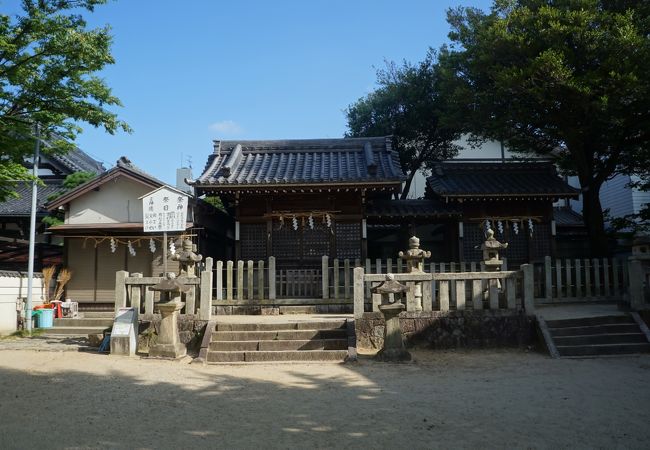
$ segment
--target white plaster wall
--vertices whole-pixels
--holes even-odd
[[[27,297],[27,277],[25,273],[23,276],[6,276],[0,273],[0,334],[10,334],[16,331],[17,314],[16,307],[16,303],[17,299]],[[42,288],[42,278],[34,278],[33,287],[33,305],[41,304],[43,295]]]
[[[143,219],[142,210],[142,201],[138,198],[153,190],[152,188],[121,176],[100,186],[99,191],[91,191],[70,202],[65,222],[67,224],[121,223],[141,223]]]

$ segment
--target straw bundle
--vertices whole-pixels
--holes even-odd
[[[54,300],[60,300],[63,295],[65,285],[70,281],[72,273],[69,269],[63,268],[60,272],[57,281],[57,288],[56,288]]]
[[[56,265],[43,268],[42,272],[43,276],[43,280],[44,300],[46,304],[49,304],[51,301],[50,289],[53,278],[56,271]]]

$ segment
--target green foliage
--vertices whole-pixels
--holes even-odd
[[[61,219],[61,218],[55,215],[50,215],[43,217],[42,222],[43,223],[49,227],[61,225],[65,222]]]
[[[35,138],[35,123],[39,124],[41,136],[52,145],[43,148],[44,152],[64,152],[71,148],[71,142],[80,131],[77,123],[84,122],[113,133],[119,130],[130,131],[129,127],[106,108],[120,105],[119,99],[112,95],[110,88],[95,73],[114,61],[110,52],[111,38],[108,27],[88,30],[82,12],[92,12],[97,5],[103,4],[107,0],[22,0],[23,12],[15,17],[0,13],[0,147],[2,151],[0,162],[0,200],[9,196],[14,185],[5,180],[29,180],[29,170],[21,166],[25,157],[33,153]]]
[[[54,200],[62,195],[66,192],[73,189],[82,184],[96,177],[96,173],[80,171],[68,175],[64,180],[62,185],[64,189],[47,197],[47,201],[49,202]],[[60,214],[56,212],[52,215],[47,216],[42,219],[42,222],[50,227],[63,224],[64,222]]]
[[[207,196],[202,200],[209,204],[222,211],[226,211],[225,207],[220,197],[218,196]]]
[[[459,149],[453,142],[460,137],[460,128],[443,120],[447,107],[445,97],[441,95],[436,57],[431,51],[425,60],[415,65],[406,62],[401,66],[389,62],[385,69],[378,71],[377,78],[378,88],[348,107],[346,111],[349,131],[347,135],[352,137],[394,135],[394,145],[400,156],[400,161],[407,174],[407,181],[401,197],[406,198],[413,177],[419,168],[429,168],[438,160],[451,158],[456,155]]]
[[[647,150],[650,146],[650,36],[650,2],[621,0],[497,0],[489,14],[473,8],[459,8],[449,12],[452,46],[441,51],[440,61],[444,89],[450,92],[455,109],[455,120],[466,125],[469,131],[481,136],[503,140],[515,151],[553,157],[569,172],[577,174],[583,190],[584,212],[594,254],[603,254],[606,250],[602,211],[598,196],[601,185],[616,173],[635,171],[649,164]]]
[[[80,185],[85,183],[90,180],[96,177],[96,173],[88,172],[81,171],[70,174],[64,179],[63,184],[67,191],[75,188]]]

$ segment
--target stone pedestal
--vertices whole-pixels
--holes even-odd
[[[380,311],[383,315],[385,320],[385,327],[384,344],[383,349],[375,356],[379,360],[389,362],[396,362],[411,361],[411,354],[405,348],[399,318],[399,314],[406,309],[405,305],[401,303],[382,305],[378,306]]]
[[[183,307],[185,303],[173,301],[158,304],[158,308],[161,314],[161,318],[160,331],[157,342],[150,350],[149,356],[154,357],[159,357],[177,359],[186,355],[186,346],[180,342],[178,328],[178,318],[179,312]]]

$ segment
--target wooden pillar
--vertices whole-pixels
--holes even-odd
[[[367,222],[365,218],[361,220],[361,259],[363,260],[367,258],[368,241],[367,236]]]
[[[461,220],[458,223],[458,249],[459,261],[463,262],[465,259],[463,242],[464,236],[464,224]]]

